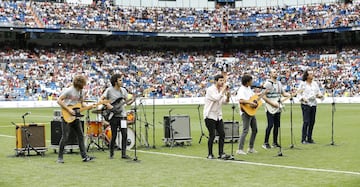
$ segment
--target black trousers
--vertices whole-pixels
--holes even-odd
[[[122,156],[124,156],[126,155],[127,137],[127,128],[121,128],[121,120],[126,120],[126,118],[118,117],[112,117],[110,121],[111,130],[112,136],[110,143],[110,154],[113,154],[114,152],[115,143],[117,136],[118,132],[117,134],[118,127],[120,129],[122,138],[121,144]]]
[[[280,112],[273,114],[266,112],[267,120],[268,125],[267,126],[265,133],[265,138],[264,143],[269,143],[269,139],[272,128],[273,128],[273,142],[274,144],[278,144],[278,133],[280,125],[280,120],[281,114]]]
[[[219,140],[218,144],[219,148],[219,156],[220,156],[224,153],[223,148],[224,150],[224,142],[225,136],[223,120],[217,120],[217,121],[212,119],[206,118],[205,121],[206,126],[209,132],[208,147],[208,155],[213,155],[213,145],[215,137],[216,130],[219,136]]]
[[[81,156],[83,158],[85,158],[87,156],[85,148],[84,140],[84,136],[82,127],[81,122],[79,119],[77,119],[71,123],[66,123],[63,119],[62,122],[62,135],[61,139],[59,143],[59,152],[58,157],[59,159],[63,159],[64,149],[69,137],[70,131],[74,131],[77,138],[80,150]]]
[[[313,130],[315,122],[316,111],[317,107],[316,106],[312,106],[301,104],[301,106],[303,117],[302,137],[302,141],[309,141],[313,140],[312,138]]]

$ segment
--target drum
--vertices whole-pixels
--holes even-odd
[[[91,121],[86,125],[88,125],[87,128],[87,135],[89,135],[97,137],[103,132],[102,126],[102,122],[100,121]]]
[[[130,128],[127,128],[127,150],[130,150],[135,144],[135,135],[134,131]],[[112,137],[111,127],[109,125],[105,130],[105,140],[108,145],[109,145]],[[119,131],[115,142],[116,146],[121,147],[122,140],[122,136],[120,131]]]
[[[133,110],[129,110],[128,112],[127,110],[127,124],[130,125],[134,123],[135,121],[135,112]]]
[[[135,135],[134,131],[130,128],[128,126],[127,131],[127,150],[129,150],[134,146],[135,142]],[[121,132],[119,132],[117,137],[116,140],[116,145],[121,148],[122,139]]]

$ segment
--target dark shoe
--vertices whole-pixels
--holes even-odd
[[[57,163],[59,163],[63,164],[64,162],[64,160],[59,158],[57,161]]]
[[[96,158],[91,156],[87,156],[81,160],[84,162],[88,162],[95,159]]]
[[[271,145],[270,147],[269,143],[265,143],[261,146],[265,149],[271,149]]]
[[[214,156],[211,154],[207,156],[207,159],[214,159]]]
[[[131,157],[127,155],[124,155],[120,158],[125,159],[131,159]]]
[[[276,148],[280,148],[282,146],[278,145],[280,144],[274,143],[273,142],[272,147]]]
[[[222,159],[226,160],[230,158],[230,155],[228,155],[224,153],[222,154],[218,157],[218,159]]]

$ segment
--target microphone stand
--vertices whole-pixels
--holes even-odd
[[[291,142],[290,149],[293,149],[294,147],[294,143],[293,138],[294,140],[293,133],[293,112],[292,108],[293,102],[293,98],[291,95],[290,102],[290,124],[291,138]]]
[[[278,156],[283,156],[282,149],[281,134],[281,125],[279,125],[279,130],[278,128],[279,132],[279,151],[277,155]],[[278,103],[280,107],[281,104],[281,99],[279,97]],[[281,118],[281,112],[279,117]]]
[[[134,108],[133,108],[135,117],[134,126],[134,133],[135,137],[134,144],[134,159],[133,157],[132,161],[139,162],[140,162],[140,161],[137,156],[137,142],[136,144],[137,140],[136,142],[137,132],[136,127],[137,121],[136,123],[137,114],[137,110],[136,99],[134,103]]]
[[[145,147],[148,148],[149,148],[148,137],[149,124],[147,118],[145,109],[143,104],[141,103],[140,102],[143,111],[145,123]],[[141,125],[140,127],[140,134],[141,132]],[[141,133],[140,136],[141,138]]]
[[[335,88],[333,88],[332,93],[332,123],[331,121],[332,130],[331,141],[330,145],[335,145],[334,138],[334,114],[336,110],[335,105],[335,98],[334,96]]]
[[[235,121],[234,121],[235,105],[233,101],[232,104],[233,102],[231,109],[232,107],[232,119],[231,132],[232,136],[231,134],[231,154],[229,160],[234,160],[234,156],[233,152],[234,148],[233,149],[234,145],[233,147],[234,141],[234,131],[233,133],[234,129],[234,125]]]
[[[208,135],[207,137],[203,131],[202,125],[201,121],[202,121],[200,113],[200,103],[197,108],[198,109],[199,123],[200,121],[199,125],[200,124],[201,135],[199,140],[199,144],[200,144],[203,136],[205,136],[208,140]]]
[[[171,142],[170,147],[171,149],[174,145],[174,132],[172,126],[172,119],[171,115],[172,109],[170,109],[169,112],[169,128],[170,132],[169,133],[171,137]]]
[[[155,91],[153,91],[153,148],[155,149],[156,148],[155,145]]]
[[[32,136],[32,133],[30,132],[29,131],[26,127],[25,118],[26,115],[24,115],[22,116],[23,122],[23,128],[22,128],[25,134],[25,136],[26,146],[24,150],[24,155],[27,152],[28,157],[30,154],[30,150],[32,150],[36,152],[38,154],[40,154],[40,152],[39,152],[32,146],[31,146],[30,142],[29,138],[30,140],[30,136]]]

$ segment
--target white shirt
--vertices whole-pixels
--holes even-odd
[[[317,104],[316,96],[321,94],[318,84],[314,81],[311,82],[311,84],[309,84],[305,81],[304,81],[300,83],[299,88],[300,92],[299,92],[298,96],[302,104],[303,104],[311,106],[316,106]],[[307,100],[307,103],[306,103],[301,99],[303,99]]]
[[[204,119],[208,118],[210,119],[217,120],[221,120],[222,118],[222,104],[227,103],[225,94],[221,94],[221,93],[217,88],[215,85],[213,85],[207,88],[205,97],[204,102],[205,103],[204,106],[203,115]]]
[[[239,104],[239,108],[240,110],[239,112],[241,116],[243,112],[242,113],[241,109],[239,101],[242,99],[245,100],[249,100],[254,94],[254,93],[250,86],[247,87],[243,85],[241,85],[241,86],[237,92],[236,100]]]

